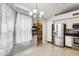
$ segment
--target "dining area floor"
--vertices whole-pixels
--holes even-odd
[[[75,50],[74,50],[71,48],[63,47],[65,48],[58,47],[54,45],[53,45],[50,43],[45,43],[47,44],[43,44],[38,46],[34,46],[28,49],[24,50],[20,52],[13,56],[79,56],[79,51]]]

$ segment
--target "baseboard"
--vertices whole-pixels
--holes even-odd
[[[59,47],[64,48],[64,46],[55,45],[54,43],[54,45]]]
[[[66,46],[64,47],[71,48],[73,47]]]
[[[53,42],[47,41],[48,43],[52,43]]]

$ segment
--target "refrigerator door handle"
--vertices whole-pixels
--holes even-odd
[[[56,36],[58,36],[58,25],[56,25]]]

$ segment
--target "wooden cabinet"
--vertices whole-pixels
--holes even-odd
[[[37,45],[39,45],[43,43],[43,21],[41,20],[37,20]]]

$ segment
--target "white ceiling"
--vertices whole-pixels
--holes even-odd
[[[56,14],[60,14],[68,12],[79,9],[79,4],[77,3],[37,3],[37,6],[38,10],[43,11],[44,11],[44,18],[48,18],[55,15]],[[24,6],[23,7],[28,9],[31,10],[35,9],[36,5],[35,7],[36,3],[18,3],[18,5]]]

